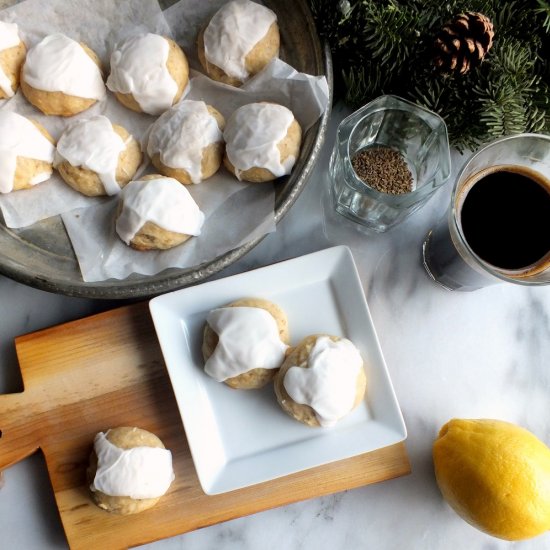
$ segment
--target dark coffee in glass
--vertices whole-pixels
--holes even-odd
[[[533,134],[524,134],[501,139],[487,146],[471,158],[459,175],[453,191],[452,202],[447,218],[440,221],[428,235],[423,246],[423,261],[428,274],[442,286],[451,290],[474,290],[503,280],[523,284],[548,284],[550,280],[550,137]]]
[[[526,168],[515,166],[500,166],[489,169],[475,177],[470,185],[466,183],[460,207],[460,221],[464,238],[474,253],[484,261],[500,269],[512,271],[522,271],[533,269],[550,251],[550,193],[549,182],[536,173]]]

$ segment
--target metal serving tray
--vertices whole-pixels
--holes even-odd
[[[168,269],[154,276],[133,275],[123,280],[111,280],[89,283],[82,280],[78,264],[60,216],[47,219],[28,227],[14,230],[6,227],[0,214],[0,273],[30,286],[57,293],[73,296],[107,299],[116,299],[148,297],[194,284],[204,280],[236,261],[258,244],[263,238],[257,238],[210,261],[184,269]],[[332,66],[329,48],[321,46],[309,8],[305,0],[272,0],[264,3],[277,13],[281,35],[281,58],[301,72],[326,76],[332,93]],[[330,112],[330,107],[322,117],[305,135],[300,155],[291,175],[276,184],[275,221],[280,222],[296,200],[306,183],[323,144]]]

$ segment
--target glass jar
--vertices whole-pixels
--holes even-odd
[[[451,168],[447,130],[443,119],[435,113],[396,96],[384,95],[369,103],[343,120],[338,127],[336,141],[330,160],[331,195],[336,212],[358,224],[364,230],[380,233],[392,228],[420,208],[449,177]],[[373,147],[389,148],[399,152],[407,164],[413,179],[413,190],[399,195],[378,191],[359,178],[352,165],[352,158],[362,150]]]

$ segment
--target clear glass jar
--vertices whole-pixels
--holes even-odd
[[[344,119],[338,127],[336,142],[330,160],[331,193],[335,210],[343,216],[355,222],[368,231],[383,232],[395,226],[421,207],[442,184],[449,178],[451,166],[447,130],[443,119],[431,111],[395,96],[385,95],[376,99]],[[352,166],[352,159],[358,152],[371,147],[385,147],[398,151],[406,162],[413,178],[413,191],[398,195],[381,192],[370,186],[358,177]]]

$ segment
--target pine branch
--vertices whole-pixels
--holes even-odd
[[[377,60],[380,64],[389,65],[389,69],[399,66],[408,58],[419,37],[416,31],[415,20],[416,15],[414,11],[391,1],[386,5],[379,3],[365,3],[365,25],[362,35],[364,45],[371,55],[373,60]],[[385,29],[386,32],[380,32],[379,29]]]
[[[384,93],[384,90],[389,89],[390,85],[389,73],[377,65],[368,64],[359,68],[358,70],[346,72],[342,71],[342,77],[346,88],[345,96],[346,102],[354,107],[360,107],[365,101],[365,97],[373,97]]]
[[[472,147],[494,137],[523,131],[550,132],[550,0],[393,0],[310,0],[321,35],[330,40],[341,97],[356,108],[380,95],[389,93],[410,99],[441,115],[447,123],[451,143],[459,148]],[[494,44],[482,64],[465,75],[451,76],[438,73],[432,63],[432,45],[436,33],[455,16],[466,11],[480,12],[492,19],[495,31]]]
[[[550,86],[545,82],[541,81],[531,96],[531,101],[527,107],[528,115],[528,126],[527,130],[530,132],[535,132],[550,133]]]
[[[538,8],[534,9],[535,13],[543,15],[544,19],[542,26],[546,33],[550,33],[550,3],[544,0],[537,0]]]

